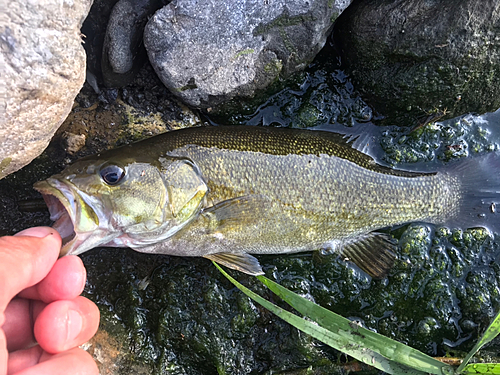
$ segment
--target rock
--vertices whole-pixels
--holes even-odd
[[[416,119],[438,113],[452,117],[469,112],[482,113],[495,110],[500,107],[500,14],[497,0],[464,0],[457,2],[442,0],[417,0],[413,1],[387,0],[359,1],[355,0],[339,18],[335,26],[334,34],[341,50],[342,58],[358,89],[362,91],[369,102],[392,122],[411,124],[422,121]]]
[[[92,0],[75,1],[42,0],[35,2],[11,1],[8,6],[3,7],[0,23],[0,75],[2,82],[0,89],[0,178],[21,168],[41,153],[48,144],[52,136],[71,110],[75,98],[85,79],[85,54],[81,44],[80,28],[91,4]]]
[[[91,8],[81,28],[81,32],[85,35],[83,46],[87,55],[87,79],[97,93],[100,91],[99,87],[104,84],[101,69],[103,48],[106,31],[109,19],[113,8],[117,1],[118,0],[94,0]]]
[[[68,132],[64,132],[62,136],[63,143],[65,149],[68,154],[73,155],[75,154],[82,149],[85,145],[86,140],[86,136],[83,134],[76,134]]]
[[[250,97],[258,90],[265,88],[279,77],[284,77],[305,67],[323,46],[334,21],[340,12],[349,4],[345,1],[312,0],[308,2],[277,0],[235,0],[231,1],[203,0],[198,1],[178,0],[172,2],[160,10],[149,20],[144,33],[144,41],[151,63],[162,81],[169,89],[188,104],[198,108],[209,108],[237,96]]]
[[[120,0],[115,5],[111,13],[106,31],[104,42],[101,65],[104,83],[108,87],[121,87],[126,85],[131,82],[139,70],[147,59],[147,55],[143,43],[143,33],[147,20],[153,13],[164,5],[163,0],[143,0],[139,1],[131,0]]]

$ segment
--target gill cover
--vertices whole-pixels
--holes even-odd
[[[200,205],[208,190],[208,187],[203,179],[199,170],[194,163],[186,159],[182,159],[174,162],[166,171],[164,175],[165,184],[167,188],[169,205],[173,217],[179,222],[187,222]]]
[[[162,184],[166,190],[166,200],[162,208],[162,222],[160,226],[153,227],[150,222],[149,230],[143,226],[136,225],[133,229],[129,228],[126,234],[116,239],[110,246],[127,246],[139,251],[143,248],[162,242],[171,237],[197,217],[203,208],[203,204],[208,188],[198,168],[194,163],[187,159],[172,158],[160,158]]]

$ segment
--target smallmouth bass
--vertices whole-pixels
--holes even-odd
[[[431,173],[418,173],[392,169],[379,165],[369,156],[353,148],[343,135],[320,131],[262,127],[239,126],[191,128],[169,132],[137,143],[78,160],[60,173],[33,185],[43,196],[64,244],[60,255],[79,254],[98,246],[129,247],[139,252],[204,257],[250,274],[262,274],[261,266],[252,254],[292,253],[327,248],[337,250],[373,277],[383,277],[394,262],[394,244],[387,235],[375,231],[381,228],[416,221],[449,225],[485,226],[497,230],[500,223],[499,216],[491,207],[500,200],[500,156],[496,154],[465,160]]]

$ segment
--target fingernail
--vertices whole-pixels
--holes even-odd
[[[83,319],[81,315],[78,311],[70,309],[67,314],[67,343],[71,345],[76,339],[79,335],[82,330],[83,324]]]
[[[21,231],[15,234],[14,236],[26,236],[42,238],[46,237],[46,236],[54,234],[55,229],[48,227],[32,227],[34,228],[29,228]]]

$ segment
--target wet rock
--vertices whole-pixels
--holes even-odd
[[[64,132],[62,136],[63,137],[63,141],[64,147],[67,153],[71,155],[75,154],[76,153],[82,149],[85,145],[86,137],[84,134],[75,134],[67,132]]]
[[[142,42],[143,33],[147,20],[153,13],[164,5],[164,1],[160,0],[143,0],[139,1],[129,0],[120,0],[114,6],[109,19],[104,42],[101,65],[104,83],[108,87],[121,87],[129,84],[147,59],[147,55]]]
[[[90,0],[73,2],[67,1],[44,0],[29,4],[24,1],[12,1],[2,12],[2,21],[0,25],[0,76],[3,80],[0,89],[0,178],[19,169],[30,162],[45,149],[52,136],[71,110],[74,99],[83,84],[85,77],[85,54],[81,44],[80,28],[91,4]]]
[[[149,21],[145,28],[144,41],[151,63],[164,84],[189,105],[200,108],[208,108],[237,96],[242,97],[252,96],[256,91],[265,88],[279,77],[284,77],[305,67],[323,46],[337,15],[348,5],[346,1],[277,1],[241,0],[226,2],[208,0],[196,1],[178,0],[169,4],[157,12]]]
[[[342,58],[346,64],[358,88],[363,91],[367,100],[382,114],[388,116],[391,123],[414,124],[433,113],[453,117],[469,112],[483,113],[496,110],[500,105],[500,16],[497,0],[464,0],[459,2],[419,0],[415,1],[389,0],[360,1],[355,0],[339,18],[334,30],[335,38],[341,48]]]

